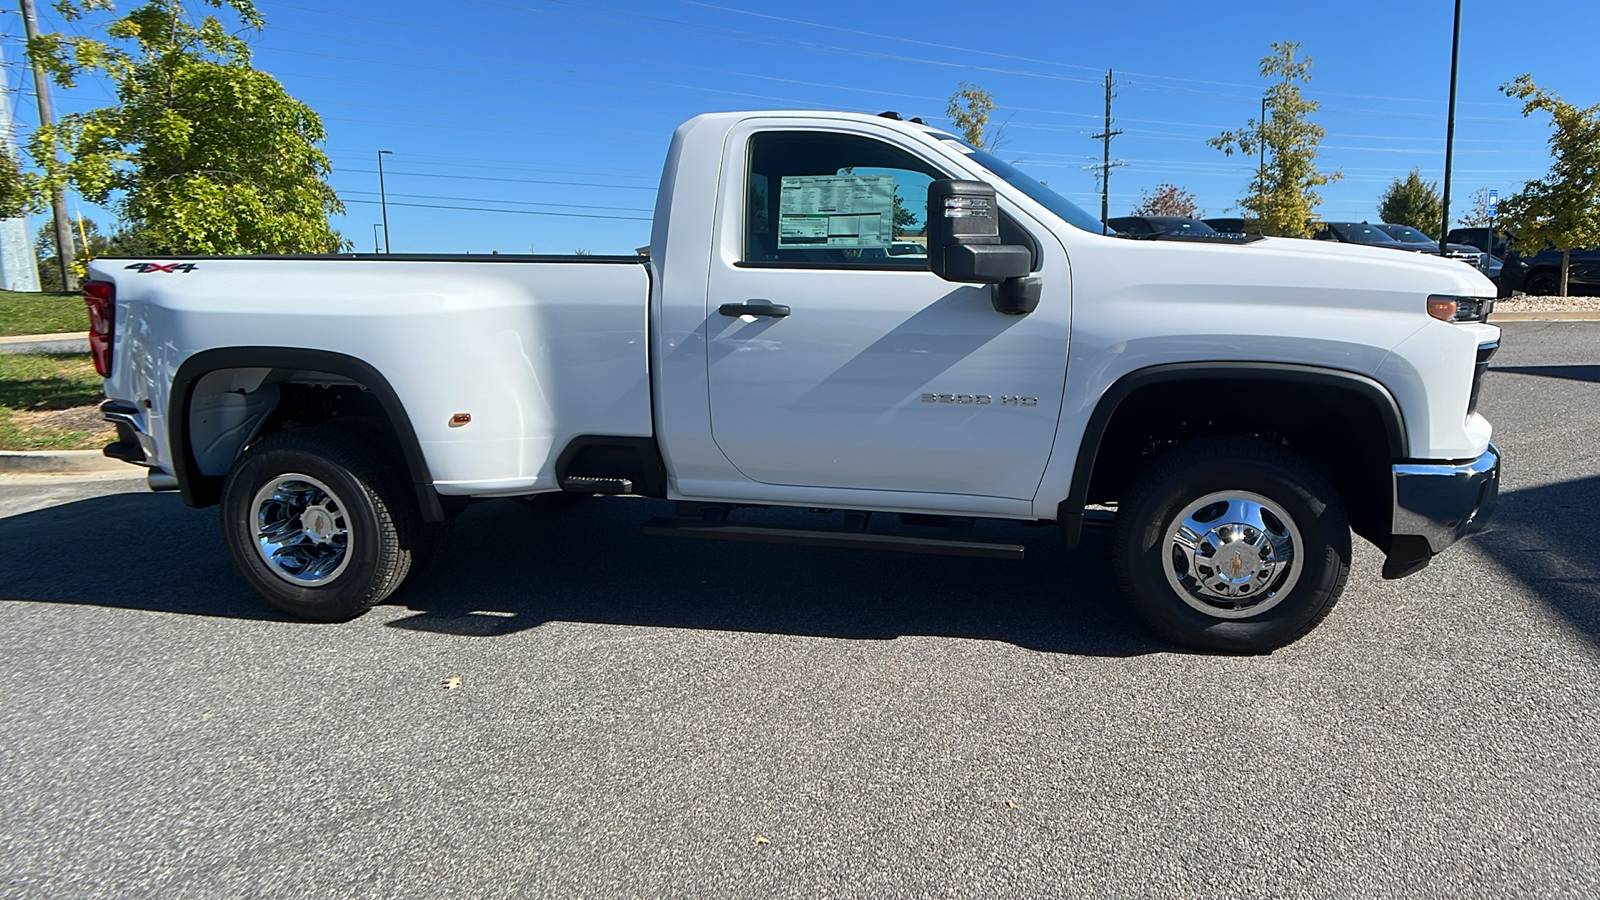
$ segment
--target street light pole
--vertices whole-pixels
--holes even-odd
[[[1270,101],[1269,97],[1263,96],[1261,104],[1261,115],[1258,127],[1258,148],[1259,154],[1258,177],[1263,193],[1265,193],[1265,137],[1267,108]]]
[[[1448,256],[1448,246],[1447,241],[1450,222],[1450,204],[1453,151],[1453,137],[1455,120],[1462,0],[1456,0],[1455,7],[1451,70],[1447,119],[1447,137],[1442,200],[1442,225],[1439,240],[1439,255]]]
[[[378,171],[380,182],[380,200],[382,212],[383,242],[383,252],[390,253],[389,231],[387,220],[386,191],[384,185],[384,178],[382,156],[387,155],[392,155],[392,151],[384,150],[377,150],[377,157]]]

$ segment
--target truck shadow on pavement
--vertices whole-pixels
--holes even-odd
[[[1043,652],[1119,657],[1173,650],[1150,635],[1120,601],[1106,563],[1109,534],[1089,531],[1078,553],[1064,554],[1055,528],[983,522],[979,536],[1026,544],[1028,558],[1017,562],[880,552],[648,538],[639,533],[643,520],[672,512],[668,502],[595,499],[562,510],[534,512],[506,500],[476,504],[459,517],[456,538],[442,564],[421,583],[406,585],[374,615],[393,628],[487,638],[510,635],[554,621],[880,640],[920,634],[999,641]],[[81,605],[253,620],[288,621],[256,597],[236,573],[220,540],[215,509],[189,510],[172,494],[126,493],[84,500],[0,519],[0,600]],[[811,523],[805,514],[751,512],[772,521]]]
[[[1600,644],[1600,530],[1596,510],[1600,510],[1600,475],[1586,478],[1515,490],[1502,494],[1492,525],[1484,533],[1472,539],[1477,549],[1507,569],[1562,618],[1592,642]]]
[[[1079,552],[1065,554],[1054,528],[995,522],[979,525],[979,536],[1026,544],[1028,559],[1016,562],[804,547],[645,538],[638,528],[645,519],[671,512],[666,502],[593,500],[564,510],[533,512],[503,500],[477,504],[460,517],[455,542],[437,570],[389,599],[389,628],[474,637],[508,636],[554,621],[878,640],[917,635],[999,641],[1042,652],[1120,657],[1175,650],[1143,629],[1118,597],[1108,564],[1109,534],[1088,531]],[[218,534],[216,510],[186,510],[175,495],[127,493],[80,501],[0,519],[0,601],[71,604],[265,621],[286,621],[252,593],[232,568]],[[1600,508],[1600,476],[1506,492],[1490,531],[1474,539],[1474,545],[1517,577],[1553,611],[1593,642],[1600,643],[1600,537],[1593,511]],[[806,524],[810,517],[790,512],[754,513],[773,523]]]
[[[1490,371],[1561,379],[1600,383],[1600,365],[1545,365],[1541,366],[1492,366]]]
[[[733,631],[883,641],[911,634],[1001,641],[1044,652],[1102,656],[1130,656],[1173,649],[1152,638],[1121,602],[1104,561],[1110,535],[1090,532],[1079,554],[1063,554],[1056,529],[988,522],[978,526],[983,537],[1026,544],[1027,559],[1017,562],[882,552],[644,537],[638,526],[649,517],[671,514],[665,502],[592,500],[561,511],[531,512],[505,502],[480,504],[462,516],[450,555],[425,583],[406,588],[389,601],[415,613],[388,623],[391,627],[448,634],[497,636],[556,621]],[[816,526],[816,518],[793,512],[740,511],[741,520]]]

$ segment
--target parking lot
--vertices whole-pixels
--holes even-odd
[[[1311,636],[1266,658],[1179,653],[1149,637],[1116,600],[1102,531],[1066,555],[1053,528],[985,524],[985,533],[1027,543],[1024,563],[790,547],[667,541],[640,536],[639,524],[669,508],[665,503],[598,500],[543,514],[500,500],[470,508],[439,577],[354,622],[330,627],[282,620],[233,573],[217,533],[216,513],[143,491],[141,482],[0,481],[0,893],[19,896],[661,897],[1296,896],[1595,897],[1600,877],[1600,323],[1509,324],[1481,403],[1508,458],[1499,517],[1491,529],[1407,581],[1381,582],[1379,553],[1360,543],[1345,599]]]

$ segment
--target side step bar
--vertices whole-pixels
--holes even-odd
[[[984,542],[964,539],[942,538],[821,529],[789,528],[686,519],[657,518],[644,523],[643,533],[651,536],[782,544],[859,549],[869,549],[997,559],[1023,560],[1025,548],[1019,544]]]

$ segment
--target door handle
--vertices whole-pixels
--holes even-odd
[[[792,311],[788,305],[774,304],[769,300],[756,298],[742,303],[725,303],[720,305],[718,310],[721,315],[733,317],[746,316],[757,316],[777,318],[788,317]]]

